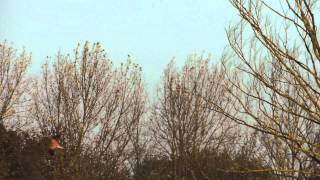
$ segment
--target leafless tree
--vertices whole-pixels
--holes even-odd
[[[216,108],[237,122],[261,132],[261,144],[265,148],[266,157],[273,169],[260,170],[261,172],[266,171],[279,175],[284,178],[302,178],[319,176],[320,154],[320,143],[319,139],[320,133],[320,115],[319,111],[320,105],[320,80],[319,71],[320,53],[318,24],[317,17],[319,17],[319,2],[311,0],[278,1],[278,6],[269,2],[261,0],[231,0],[232,5],[238,10],[241,19],[237,25],[229,27],[228,36],[230,45],[236,56],[231,58],[234,62],[238,60],[237,66],[225,66],[229,77],[228,91],[233,97],[231,101],[235,102],[233,108],[238,114],[227,112],[216,103]]]
[[[22,119],[17,116],[21,115],[22,111],[25,111],[25,107],[27,99],[26,96],[27,86],[27,81],[26,77],[27,69],[31,62],[31,55],[23,51],[18,54],[17,50],[5,42],[0,44],[0,125],[4,125],[10,128],[20,129],[26,122],[18,121]]]
[[[37,121],[42,135],[49,136],[53,133],[60,133],[62,137],[61,142],[65,149],[56,158],[54,162],[56,164],[54,170],[55,177],[65,179],[125,179],[126,173],[128,175],[126,163],[128,159],[129,147],[134,134],[139,128],[140,120],[144,112],[146,98],[141,77],[141,68],[136,64],[132,63],[130,59],[119,67],[114,67],[111,61],[107,59],[105,54],[99,43],[94,43],[91,48],[87,42],[80,53],[79,45],[74,53],[74,56],[58,54],[52,66],[48,63],[43,66],[43,73],[41,78],[34,84],[33,101],[31,112],[33,116]]]
[[[151,130],[153,133],[154,140],[160,152],[170,158],[172,162],[172,170],[173,174],[168,174],[173,179],[209,179],[200,160],[204,152],[210,149],[220,151],[237,141],[234,124],[224,115],[211,110],[213,107],[211,101],[222,104],[227,100],[226,91],[222,85],[225,79],[223,73],[217,68],[211,67],[208,59],[200,56],[190,56],[180,72],[173,61],[168,65],[164,72],[163,83],[161,88],[159,88],[158,99],[155,104],[153,114],[151,118],[152,122]]]

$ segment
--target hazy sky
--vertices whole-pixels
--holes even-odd
[[[225,29],[231,22],[237,18],[236,12],[227,0],[0,0],[0,41],[6,40],[13,43],[15,47],[20,49],[24,47],[33,54],[33,62],[31,71],[39,74],[41,65],[44,61],[46,56],[54,56],[60,50],[64,52],[72,52],[78,42],[83,43],[86,39],[90,42],[99,41],[114,62],[125,62],[128,54],[132,56],[135,62],[142,66],[144,73],[144,78],[149,88],[159,81],[165,65],[175,56],[178,65],[183,64],[187,56],[193,53],[203,54],[212,53],[214,59],[218,59],[223,49],[227,44]]]

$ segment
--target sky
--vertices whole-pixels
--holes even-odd
[[[83,44],[87,39],[90,43],[99,41],[109,57],[115,64],[127,61],[128,53],[132,57],[134,62],[142,66],[144,79],[149,89],[154,87],[156,83],[160,82],[162,73],[165,67],[174,56],[178,66],[182,66],[188,55],[196,53],[202,55],[211,54],[214,59],[218,59],[227,44],[226,29],[237,17],[237,13],[228,0],[0,0],[0,41],[6,41],[13,43],[14,47],[20,49],[24,48],[32,54],[31,73],[36,74],[41,73],[41,66],[48,56],[54,57],[58,51],[65,53],[71,53],[78,43]]]

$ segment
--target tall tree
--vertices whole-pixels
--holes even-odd
[[[228,91],[232,95],[235,109],[237,114],[224,111],[217,103],[215,107],[237,122],[261,132],[261,143],[265,148],[266,157],[273,169],[259,170],[263,172],[269,172],[279,175],[284,178],[290,177],[294,178],[319,177],[320,151],[320,110],[320,78],[319,74],[320,56],[319,35],[317,17],[319,17],[319,2],[312,0],[278,1],[279,6],[262,0],[230,0],[242,19],[235,26],[231,26],[228,32],[229,43],[236,56],[231,58],[235,61],[240,60],[236,70],[230,66],[226,66],[232,75],[229,74],[229,85]]]
[[[144,112],[146,97],[141,78],[141,68],[137,65],[132,63],[129,58],[127,63],[115,68],[110,60],[106,58],[105,54],[99,43],[94,43],[90,49],[89,43],[85,43],[80,53],[80,46],[75,51],[73,56],[58,54],[52,66],[48,64],[44,64],[42,77],[34,84],[32,115],[37,121],[43,135],[49,136],[55,133],[61,134],[61,142],[65,150],[56,156],[54,173],[57,178],[68,179],[123,179],[127,172],[128,149],[132,134],[138,129],[139,122]]]
[[[25,123],[21,121],[17,121],[17,117],[20,120],[16,115],[17,115],[26,109],[25,104],[27,100],[25,95],[28,88],[27,85],[26,73],[28,67],[31,62],[31,55],[23,51],[18,54],[17,50],[5,42],[0,44],[0,125],[4,125],[18,129]]]
[[[159,89],[158,98],[154,106],[151,130],[153,133],[154,140],[160,152],[172,161],[172,174],[168,175],[173,179],[183,179],[187,178],[194,179],[209,179],[207,172],[203,172],[205,161],[200,160],[206,151],[213,150],[217,152],[221,151],[229,145],[236,141],[236,129],[233,123],[225,116],[218,112],[212,111],[212,107],[211,100],[222,105],[227,98],[227,92],[222,85],[225,79],[223,74],[219,68],[210,67],[209,60],[202,57],[195,56],[191,56],[180,71],[176,68],[174,62],[169,63],[164,72],[163,83]]]

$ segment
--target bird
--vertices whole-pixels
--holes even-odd
[[[59,149],[65,149],[59,144],[58,139],[60,136],[61,135],[54,135],[51,137],[51,141],[49,147],[49,153],[52,157],[54,155],[56,150]]]

